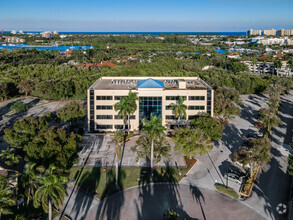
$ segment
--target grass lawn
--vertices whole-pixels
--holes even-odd
[[[70,171],[70,180],[75,177],[75,181],[78,186],[87,193],[94,195],[101,199],[102,199],[116,192],[115,185],[115,167],[107,167],[107,171],[105,167],[87,167],[83,168],[79,167],[73,167]],[[121,190],[123,190],[135,186],[145,184],[150,182],[150,168],[138,167],[122,167],[119,171],[119,186]],[[154,174],[154,182],[179,182],[184,176],[187,172],[189,168],[176,168],[156,167]]]
[[[232,189],[231,188],[227,188],[227,187],[220,184],[215,184],[216,189],[224,194],[225,194],[234,198],[237,199],[239,198],[239,194]]]

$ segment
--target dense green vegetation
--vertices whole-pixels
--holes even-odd
[[[277,77],[269,75],[255,75],[245,72],[246,68],[238,61],[227,59],[222,55],[212,54],[210,57],[204,54],[188,53],[183,53],[184,59],[177,59],[176,53],[171,51],[166,52],[155,52],[155,56],[151,57],[151,62],[146,62],[152,52],[148,51],[139,52],[139,50],[129,50],[118,48],[114,48],[109,51],[102,51],[98,49],[87,50],[87,54],[83,54],[82,51],[73,51],[70,57],[65,57],[54,51],[21,50],[17,51],[0,53],[0,99],[6,99],[19,94],[32,95],[47,99],[77,98],[86,99],[86,91],[92,83],[102,76],[199,76],[215,89],[225,86],[236,89],[241,94],[245,94],[256,93],[264,91],[269,84],[276,81]],[[69,59],[78,63],[89,62],[110,61],[115,58],[126,58],[130,55],[137,55],[137,60],[131,66],[125,65],[119,65],[114,68],[105,67],[99,70],[96,66],[87,67],[85,68],[74,65],[74,63],[68,64]],[[207,65],[212,65],[216,68],[206,71],[200,70]]]
[[[14,103],[10,108],[12,110],[13,110],[17,112],[23,112],[28,110],[28,106],[24,103],[22,101],[18,101]]]

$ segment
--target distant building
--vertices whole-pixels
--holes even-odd
[[[6,37],[5,40],[6,43],[24,43],[25,41],[26,40],[21,38],[15,37]]]
[[[278,30],[277,33],[278,36],[292,36],[293,34],[293,30],[289,30],[281,29],[282,30]]]
[[[276,34],[276,30],[274,29],[270,30],[265,30],[263,31],[263,35],[270,36],[275,36]]]
[[[292,77],[293,75],[293,70],[288,67],[286,62],[282,62],[282,64],[281,68],[276,68],[276,75],[279,76],[285,76]]]
[[[261,37],[257,37],[255,38],[251,38],[250,42],[253,43],[265,45],[272,45],[276,44],[283,45],[287,43],[287,39],[283,38],[267,38]]]
[[[56,31],[53,32],[54,35],[58,35],[59,33]]]
[[[12,30],[11,33],[12,34],[16,34],[18,32],[16,30]]]
[[[267,62],[269,63],[257,62],[255,65],[253,62],[249,61],[241,61],[244,63],[248,66],[249,70],[251,73],[268,74],[275,74],[275,68],[274,63]]]
[[[24,31],[23,30],[19,30],[18,34],[19,33],[20,34],[24,34]]]
[[[255,30],[251,29],[247,31],[247,35],[262,35],[262,34],[261,30]]]
[[[42,32],[41,35],[43,38],[50,38],[52,36],[52,32],[50,31],[44,31],[46,32]]]
[[[235,53],[231,53],[226,56],[226,58],[235,59],[239,59],[240,57],[239,53],[237,52],[233,52]]]

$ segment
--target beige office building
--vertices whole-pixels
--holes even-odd
[[[251,29],[247,31],[247,35],[262,35],[262,34],[261,30],[255,30]]]
[[[263,35],[270,36],[275,36],[276,34],[276,30],[274,29],[270,30],[265,30],[263,31]]]
[[[123,120],[118,117],[118,112],[114,110],[114,105],[124,96],[128,96],[129,90],[136,93],[140,99],[137,103],[137,110],[134,114],[130,116],[130,131],[139,131],[142,127],[142,119],[149,119],[151,114],[161,118],[163,125],[170,129],[177,125],[177,121],[174,116],[174,112],[169,109],[171,105],[176,104],[179,96],[183,96],[187,100],[183,103],[187,105],[186,118],[181,119],[181,123],[185,123],[195,118],[202,112],[206,112],[213,116],[214,93],[211,87],[198,77],[112,77],[100,77],[88,90],[88,132],[95,132],[113,131],[123,128]]]

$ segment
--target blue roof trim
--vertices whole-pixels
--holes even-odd
[[[137,82],[137,88],[160,88],[164,89],[165,88],[164,83],[165,82],[157,80],[150,78],[143,80]]]

